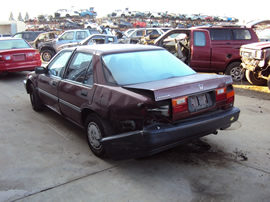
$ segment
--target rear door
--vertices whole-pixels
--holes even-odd
[[[84,105],[91,105],[92,99],[95,89],[93,75],[93,65],[92,61],[93,55],[90,53],[76,52],[72,58],[71,62],[68,65],[67,70],[63,79],[60,83],[59,88],[59,102],[60,108],[62,115],[75,122],[82,125],[81,120],[81,110]]]

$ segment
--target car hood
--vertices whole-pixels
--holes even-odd
[[[131,90],[137,90],[135,91],[142,90],[151,91],[154,93],[155,101],[166,100],[164,99],[174,98],[195,93],[208,91],[213,89],[225,87],[225,85],[232,82],[231,76],[218,75],[210,74],[199,74],[197,73],[192,75],[180,77],[176,77],[167,79],[160,81],[156,81],[144,83],[130,85],[122,86],[125,88]]]
[[[250,49],[254,49],[259,50],[267,48],[270,48],[270,42],[255,42],[257,43],[252,43],[240,46],[242,47],[240,48]]]

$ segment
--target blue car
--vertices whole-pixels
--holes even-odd
[[[82,17],[96,17],[97,15],[97,13],[95,12],[93,7],[92,6],[89,10],[87,9],[81,9],[79,10],[81,18]]]

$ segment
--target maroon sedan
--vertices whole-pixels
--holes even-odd
[[[234,91],[231,76],[199,74],[193,70],[163,48],[151,46],[124,44],[107,44],[95,46],[83,46],[75,48],[67,48],[58,53],[45,68],[39,67],[33,72],[28,74],[24,82],[27,91],[30,95],[33,110],[40,111],[46,106],[85,129],[90,148],[94,154],[100,157],[109,156],[116,159],[130,158],[147,156],[179,145],[194,138],[198,138],[212,133],[216,134],[218,129],[226,129],[239,118],[240,110],[234,106]]]
[[[27,43],[24,39],[14,38],[0,38],[0,74],[10,72],[33,70],[41,65],[41,61],[39,52]]]

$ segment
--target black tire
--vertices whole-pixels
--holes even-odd
[[[30,89],[29,93],[30,95],[30,99],[33,110],[38,111],[42,111],[44,108],[44,106],[38,94],[37,93],[33,84],[30,84]]]
[[[242,67],[240,62],[234,62],[229,65],[228,66],[225,72],[226,75],[230,75],[232,77],[233,81],[242,81],[240,80],[244,79],[245,75],[245,71]]]
[[[44,62],[49,62],[53,56],[54,55],[52,51],[50,50],[43,50],[41,53],[41,57]]]
[[[104,137],[111,136],[113,133],[112,127],[110,125],[107,121],[99,117],[99,116],[95,114],[91,114],[86,118],[85,130],[87,138],[88,144],[92,152],[97,156],[101,158],[103,158],[107,156],[106,152],[104,148],[100,143],[98,140]]]
[[[246,70],[246,77],[249,83],[254,85],[263,86],[267,85],[267,80],[262,78],[258,78],[258,73],[248,70]]]

